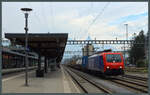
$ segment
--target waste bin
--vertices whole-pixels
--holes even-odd
[[[44,77],[44,69],[40,69],[42,70],[36,70],[36,77]]]

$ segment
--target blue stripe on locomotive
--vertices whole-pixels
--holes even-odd
[[[104,71],[104,67],[103,56],[99,56],[99,60],[100,64],[99,62],[99,67],[100,71]]]
[[[84,67],[86,67],[87,69],[90,69],[90,70],[101,71],[103,72],[104,64],[103,64],[103,57],[102,56],[95,56],[95,57],[92,57],[87,60],[86,60],[87,62],[86,62]],[[85,62],[85,57],[83,63]],[[90,61],[88,62],[88,61]],[[87,64],[88,63],[88,64]]]
[[[101,71],[103,72],[104,69],[103,56],[98,56],[91,58],[95,60],[93,62],[88,64],[88,56],[83,56],[82,59],[82,67],[89,69],[93,70],[91,69]],[[92,64],[93,64],[93,65],[92,66]]]
[[[82,59],[82,67],[85,67],[83,68],[87,67],[88,63],[88,56],[83,56]]]

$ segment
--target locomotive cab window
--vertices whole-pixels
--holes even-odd
[[[118,54],[107,54],[106,57],[107,62],[114,63],[121,62],[121,56]]]

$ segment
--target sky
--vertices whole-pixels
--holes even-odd
[[[144,30],[145,35],[146,34],[148,30],[148,3],[146,2],[3,2],[2,5],[2,25],[3,39],[4,37],[4,33],[24,33],[24,15],[20,8],[27,7],[31,8],[34,10],[33,11],[29,13],[29,33],[68,33],[68,39],[72,39],[83,40],[87,39],[89,36],[93,41],[94,39],[101,40],[115,40],[116,38],[119,40],[125,40],[126,38],[126,28],[124,24],[128,24],[128,39],[132,39],[134,33],[138,34],[141,30]],[[68,47],[67,48],[68,50],[72,50],[72,48]]]

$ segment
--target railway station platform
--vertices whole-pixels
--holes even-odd
[[[62,67],[61,66],[61,69],[58,69],[57,67],[56,71],[52,71],[48,70],[48,74],[47,72],[44,77],[39,77],[37,78],[35,74],[37,72],[35,71],[30,71],[29,74],[29,85],[28,87],[24,85],[25,83],[25,75],[24,73],[9,77],[3,78],[2,81],[2,93],[80,93],[79,89],[76,86],[73,82],[70,76],[66,74]]]

